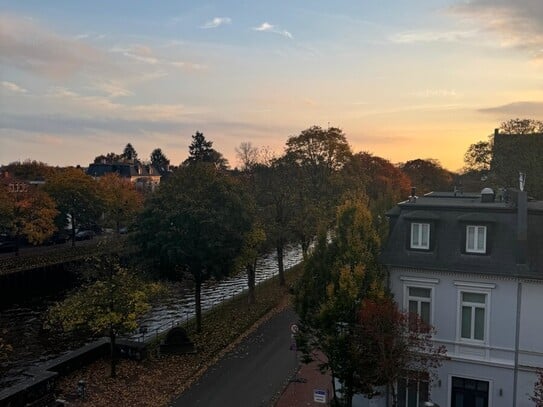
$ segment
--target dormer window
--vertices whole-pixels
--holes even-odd
[[[429,250],[430,246],[430,223],[411,223],[411,235],[410,248],[413,249],[425,250]]]
[[[469,225],[466,228],[466,253],[477,253],[482,254],[486,253],[486,246],[487,226]]]

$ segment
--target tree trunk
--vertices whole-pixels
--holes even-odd
[[[110,354],[111,360],[110,373],[110,377],[115,379],[116,375],[116,337],[115,333],[113,329],[110,329],[110,334],[109,332],[110,340]]]
[[[392,384],[389,384],[389,390],[390,388],[389,394],[391,394],[391,406],[393,407],[397,407],[398,403],[397,402],[397,394],[394,383],[390,383]]]
[[[73,213],[71,213],[71,224],[72,228],[71,229],[71,233],[72,247],[76,246],[75,245],[75,217]]]
[[[279,285],[281,286],[285,286],[286,284],[284,273],[284,269],[283,256],[284,245],[282,241],[277,242],[277,259],[278,263],[279,281]]]
[[[343,392],[344,396],[344,406],[347,407],[352,407],[353,396],[353,386],[350,380],[346,380],[348,381],[344,384],[345,391]]]
[[[338,405],[337,391],[336,387],[334,373],[332,369],[331,371],[331,380],[332,384],[333,398],[334,402],[333,405],[336,406]]]
[[[201,299],[201,280],[198,276],[196,279],[195,277],[195,307],[196,325],[196,329],[198,333],[200,333],[202,329],[202,322]]]
[[[254,263],[246,265],[246,268],[248,280],[248,304],[250,305],[255,304],[256,300],[255,296],[256,270],[256,260]]]
[[[308,257],[309,241],[304,239],[302,239],[301,242],[301,246],[303,258],[304,261],[306,261]]]

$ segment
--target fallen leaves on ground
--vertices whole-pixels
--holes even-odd
[[[66,400],[73,406],[97,407],[124,406],[165,406],[184,391],[208,369],[262,323],[289,305],[289,295],[286,287],[279,287],[275,279],[257,286],[257,303],[248,307],[246,295],[240,296],[229,302],[218,307],[205,315],[203,321],[203,332],[199,334],[195,333],[193,328],[189,328],[189,335],[197,348],[197,353],[189,355],[151,355],[147,360],[140,362],[122,359],[117,366],[117,378],[113,379],[109,378],[109,358],[101,359],[60,379],[57,385],[57,398]],[[78,380],[85,380],[87,397],[83,400],[79,399],[76,394]],[[295,279],[300,273],[290,272],[290,278]]]

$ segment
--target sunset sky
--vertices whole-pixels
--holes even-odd
[[[396,162],[417,158],[436,158],[451,171],[462,168],[464,152],[471,143],[485,139],[502,121],[516,117],[543,119],[543,0],[495,0],[447,1],[443,0],[179,1],[46,1],[40,0],[0,1],[0,164],[30,158],[56,165],[87,165],[98,155],[112,151],[120,153],[128,141],[134,145],[140,157],[147,160],[152,150],[159,146],[175,165],[186,158],[191,136],[198,129],[236,166],[235,147],[245,140],[281,153],[286,139],[313,125],[342,127],[354,151],[367,151]]]

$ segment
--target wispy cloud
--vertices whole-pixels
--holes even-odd
[[[479,113],[492,114],[502,117],[530,117],[539,118],[543,116],[543,101],[517,101],[519,102],[514,102],[503,105],[492,107],[478,109]]]
[[[144,64],[165,67],[169,66],[187,71],[202,71],[207,69],[207,65],[187,61],[171,60],[164,58],[155,55],[153,51],[149,46],[138,44],[126,48],[120,47],[115,47],[109,50],[113,53],[118,53],[126,57]]]
[[[108,97],[112,98],[130,96],[134,95],[130,90],[126,89],[121,83],[114,81],[107,81],[103,82],[100,82],[91,87],[91,89],[96,89],[100,91],[105,93]]]
[[[256,27],[252,27],[254,31],[264,32],[268,32],[281,35],[287,38],[288,38],[292,39],[293,37],[291,33],[289,31],[280,29],[274,25],[271,24],[267,22],[263,22],[260,26]]]
[[[391,36],[390,41],[401,44],[416,43],[443,42],[458,42],[474,38],[477,34],[477,30],[468,30],[464,31],[408,31],[397,33]]]
[[[232,20],[228,17],[216,17],[209,21],[208,21],[201,26],[200,27],[200,28],[207,29],[216,28],[222,25],[231,24]]]
[[[102,51],[83,42],[70,38],[64,38],[44,28],[33,20],[15,15],[0,14],[0,60],[3,64],[44,76],[55,79],[64,79],[82,71],[113,71],[113,66]]]
[[[499,40],[498,44],[503,47],[520,49],[528,51],[531,57],[538,59],[543,58],[543,2],[539,0],[472,0],[468,2],[459,3],[453,6],[449,10],[452,15],[475,24],[485,30],[498,36]]]
[[[27,90],[12,82],[6,81],[5,81],[0,82],[0,83],[2,87],[12,92],[19,93],[25,93],[29,92]]]
[[[418,91],[412,93],[412,95],[419,98],[423,98],[450,97],[457,97],[458,93],[453,89],[427,89]]]

